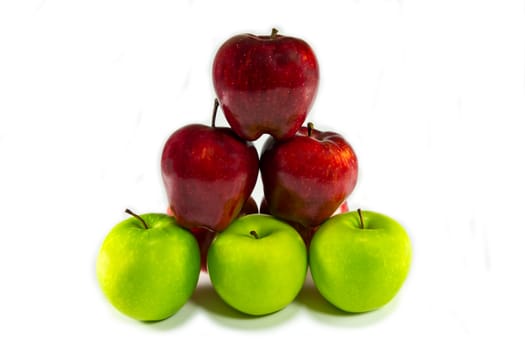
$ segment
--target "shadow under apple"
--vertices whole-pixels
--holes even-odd
[[[281,310],[271,314],[260,316],[254,316],[242,313],[231,307],[223,301],[215,291],[212,286],[207,275],[201,274],[201,278],[206,276],[207,278],[199,284],[192,297],[190,302],[201,308],[215,321],[221,326],[237,329],[248,329],[250,330],[265,329],[278,326],[291,319],[298,310],[298,306],[293,303]]]
[[[346,327],[366,327],[380,322],[392,314],[397,306],[397,297],[382,308],[373,311],[361,313],[348,313],[337,308],[327,301],[317,290],[309,273],[302,289],[294,301],[284,309],[268,315],[260,316],[253,316],[242,313],[231,307],[222,300],[213,288],[206,273],[201,273],[200,281],[188,303],[174,315],[164,320],[153,322],[141,322],[155,330],[165,331],[174,329],[188,322],[198,310],[202,310],[214,321],[220,326],[234,329],[255,330],[262,330],[280,326],[294,318],[299,310],[306,308],[309,312],[303,313],[322,324]]]
[[[244,320],[252,318],[251,316],[242,313],[234,309],[225,303],[218,295],[210,284],[202,284],[204,285],[199,285],[192,295],[191,301],[201,308],[212,314],[217,315],[222,317],[226,317],[234,319]]]
[[[155,321],[141,321],[141,323],[155,330],[162,331],[168,331],[182,326],[188,322],[190,318],[194,316],[197,308],[196,306],[190,303],[186,303],[179,311],[170,317],[163,320]]]
[[[395,309],[397,305],[397,298],[394,298],[391,302],[379,309],[367,312],[359,313],[352,313],[341,310],[329,303],[318,291],[309,272],[305,283],[295,302],[304,306],[311,312],[306,313],[315,319],[324,324],[348,327],[366,327],[380,322],[389,316]]]

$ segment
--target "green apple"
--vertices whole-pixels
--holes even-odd
[[[250,315],[264,315],[281,310],[293,301],[303,286],[307,270],[307,251],[304,243],[298,232],[291,226],[269,215],[259,214],[252,214],[240,218],[236,220],[215,238],[208,251],[208,271],[211,282],[218,295],[233,308]]]
[[[314,283],[323,297],[339,309],[349,312],[365,312],[379,308],[386,304],[395,296],[402,286],[410,269],[411,259],[411,245],[409,237],[403,227],[395,220],[387,216],[375,212],[359,210],[334,216],[321,225],[313,237],[309,250],[310,268]]]
[[[189,299],[196,287],[200,271],[200,259],[198,243],[192,234],[178,225],[173,217],[163,214],[150,213],[139,216],[128,210],[126,212],[134,216],[119,223],[108,233],[100,249],[96,263],[96,272],[100,287],[113,306],[124,314],[135,319],[145,321],[158,321],[169,317],[176,313]]]

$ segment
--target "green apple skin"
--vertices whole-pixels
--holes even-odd
[[[334,216],[321,225],[313,237],[309,250],[310,268],[314,283],[322,296],[333,305],[344,311],[357,313],[370,311],[381,307],[388,303],[398,292],[402,286],[408,274],[410,268],[412,251],[409,237],[404,228],[395,220],[385,215],[369,211],[361,211],[363,219],[363,228],[357,211]]]
[[[196,287],[200,271],[200,259],[198,243],[192,234],[178,225],[173,217],[163,214],[149,213],[140,216],[150,228],[146,229],[138,218],[132,217],[117,224],[107,235],[100,249],[96,264],[96,272],[100,287],[107,298],[114,307],[124,314],[132,318],[143,321],[156,321],[168,318],[177,312],[189,299]]]
[[[233,308],[246,314],[257,316],[273,313],[284,308],[293,301],[302,288],[305,280],[308,265],[306,247],[299,233],[291,226],[269,215],[261,214],[252,214],[237,219],[225,230],[219,234],[211,244],[208,254],[208,273],[213,286],[220,297]],[[259,239],[249,232],[255,231]]]

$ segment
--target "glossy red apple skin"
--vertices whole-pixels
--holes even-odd
[[[238,216],[239,217],[240,217],[244,215],[254,214],[259,212],[256,201],[252,198],[254,197],[249,197],[247,201],[244,204]],[[167,215],[171,216],[175,216],[169,205],[166,211]]]
[[[332,215],[351,193],[356,186],[358,174],[358,164],[356,155],[349,143],[339,134],[332,132],[322,132],[312,128],[310,134],[307,127],[302,127],[293,138],[279,141],[269,137],[263,146],[260,163],[264,194],[268,210],[270,214],[284,220],[297,223],[307,227],[314,227],[319,225]]]
[[[223,231],[239,214],[243,206],[250,196],[256,182],[258,174],[258,156],[257,151],[253,144],[239,138],[230,128],[220,127],[210,127],[198,124],[192,124],[181,128],[174,132],[165,143],[161,158],[161,171],[171,211],[179,224],[184,227],[191,230],[202,228],[213,231]]]
[[[303,123],[317,94],[319,79],[319,69],[317,60],[311,47],[301,39],[281,35],[261,36],[250,34],[240,34],[232,37],[220,47],[214,59],[212,73],[214,88],[226,119],[231,127],[238,135],[247,140],[255,140],[265,133],[269,134],[278,139],[291,138]]]

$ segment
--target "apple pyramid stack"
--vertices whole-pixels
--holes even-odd
[[[170,211],[179,224],[199,235],[223,231],[240,215],[258,211],[250,198],[260,169],[263,184],[264,198],[260,205],[260,211],[290,223],[301,233],[308,245],[312,230],[332,215],[350,194],[356,185],[358,168],[356,154],[342,136],[332,132],[322,132],[313,128],[313,124],[302,126],[313,103],[318,89],[319,69],[313,50],[304,40],[278,35],[274,29],[270,36],[238,35],[229,39],[219,48],[213,63],[213,83],[217,96],[214,117],[219,103],[230,128],[192,124],[179,129],[167,140],[162,155],[162,175],[169,199]],[[260,159],[252,142],[265,134],[270,135],[263,147]]]
[[[275,28],[270,35],[262,36],[247,34],[233,36],[220,47],[214,59],[212,74],[216,97],[211,126],[192,124],[176,130],[165,143],[161,159],[161,171],[169,203],[168,213],[175,226],[193,235],[198,243],[202,271],[208,271],[214,289],[225,302],[239,311],[253,315],[262,315],[278,311],[293,301],[303,286],[309,264],[314,282],[321,294],[336,307],[351,312],[369,311],[385,304],[397,293],[408,273],[411,253],[408,236],[401,226],[391,218],[368,211],[347,212],[346,200],[356,185],[358,169],[357,157],[349,143],[339,133],[316,130],[311,122],[303,125],[318,91],[319,67],[312,48],[302,39],[279,35]],[[252,195],[260,170],[264,196],[258,208]],[[215,127],[215,116],[220,107],[230,127]],[[263,135],[269,135],[259,155],[252,142]],[[377,260],[388,264],[388,271],[375,267]],[[374,242],[381,239],[389,242],[376,247]],[[367,253],[367,246],[373,246],[375,250]],[[364,238],[359,236],[368,231],[372,232]]]

